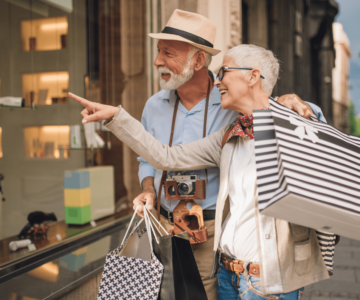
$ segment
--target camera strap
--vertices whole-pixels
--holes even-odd
[[[206,131],[207,117],[208,107],[209,101],[210,91],[213,81],[213,75],[211,71],[208,71],[209,79],[208,87],[207,92],[205,108],[204,117],[203,133],[203,137],[206,137]],[[171,148],[172,144],[174,131],[178,107],[180,100],[179,96],[177,95],[176,103],[175,103],[172,121],[171,133],[170,134],[169,145]],[[160,182],[159,190],[157,200],[157,215],[159,222],[160,220],[160,206],[162,189],[163,183],[165,180],[167,175],[167,171],[163,171],[162,176]],[[207,186],[208,182],[208,174],[207,169],[205,169],[205,173],[206,177],[205,186]]]

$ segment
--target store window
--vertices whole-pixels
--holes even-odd
[[[0,127],[0,158],[4,157],[3,156],[2,143],[2,127]]]
[[[67,91],[68,93],[69,79],[69,73],[66,71],[62,71],[58,72],[50,72],[34,73],[22,74],[22,96],[25,100],[25,105],[30,105],[34,104],[38,105],[42,105],[63,104],[68,102]]]
[[[67,44],[68,22],[66,17],[58,17],[54,18],[45,18],[37,19],[25,20],[21,22],[21,29],[22,51],[40,51],[57,50],[66,48]]]
[[[65,159],[69,158],[70,127],[71,126],[33,126],[29,127],[24,127],[24,145],[25,157],[32,158],[44,158],[61,159]]]

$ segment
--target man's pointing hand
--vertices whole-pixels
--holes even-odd
[[[68,93],[69,97],[80,103],[81,105],[85,107],[84,110],[82,110],[81,114],[83,118],[82,123],[84,124],[90,122],[95,122],[108,119],[114,117],[117,112],[119,108],[117,107],[112,106],[98,103],[89,101],[83,98],[71,93]]]

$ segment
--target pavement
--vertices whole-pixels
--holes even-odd
[[[329,299],[333,300],[348,299],[356,299],[360,300],[360,241],[352,240],[347,238],[341,237],[340,241],[335,249],[334,264],[334,275],[330,277],[330,279],[310,285],[305,288],[302,300],[325,300]]]

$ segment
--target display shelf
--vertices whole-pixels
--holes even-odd
[[[34,105],[21,107],[13,106],[0,105],[0,108],[6,108],[15,109],[13,108],[17,109],[30,110],[34,110],[38,108]]]
[[[27,73],[22,75],[22,96],[25,100],[25,105],[30,107],[34,105],[44,105],[63,104],[68,103],[68,99],[69,75],[68,71],[60,71],[56,72]]]
[[[57,17],[55,18],[45,18],[37,19],[25,20],[21,22],[21,30],[22,50],[27,52],[30,51],[42,51],[57,50],[66,48],[67,46],[68,22],[66,17]]]
[[[69,158],[69,150],[66,150],[69,148],[70,136],[70,126],[33,126],[29,127],[24,127],[24,147],[25,157],[30,158],[42,158],[61,159],[65,159]]]
[[[68,149],[59,148],[59,150],[105,150],[103,149],[107,150],[111,150],[111,145],[110,147],[94,148],[84,148],[86,147],[78,148],[66,148]]]

